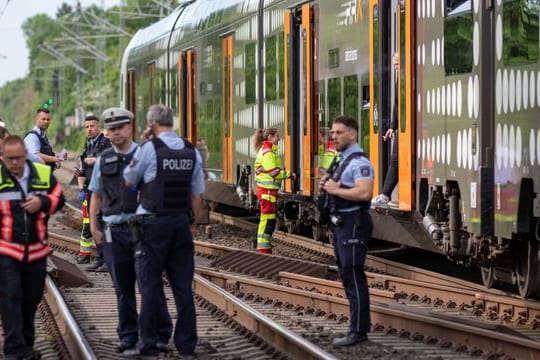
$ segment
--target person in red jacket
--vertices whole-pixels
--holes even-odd
[[[43,294],[46,272],[46,259],[50,252],[47,229],[48,218],[64,205],[64,199],[61,187],[52,174],[51,167],[38,163],[33,163],[27,160],[27,153],[23,140],[18,136],[10,135],[4,139],[2,159],[0,163],[0,313],[4,335],[4,354],[6,359],[39,359],[42,355],[33,348],[35,336],[34,321],[36,311]]]
[[[288,171],[283,168],[278,153],[278,143],[280,139],[280,134],[276,128],[258,129],[253,136],[254,147],[258,152],[254,165],[255,169],[256,193],[260,206],[260,220],[257,233],[257,252],[270,254],[272,253],[271,242],[271,237],[276,225],[276,206],[278,191],[281,186],[282,180],[289,178],[296,179],[295,174]]]

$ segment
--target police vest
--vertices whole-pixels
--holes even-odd
[[[7,171],[4,165],[0,163],[0,205],[2,209],[0,225],[0,254],[22,261],[32,262],[46,257],[50,251],[47,241],[47,223],[48,215],[54,213],[58,206],[62,206],[61,188],[58,182],[52,187],[51,178],[51,168],[46,165],[27,161],[30,167],[28,193],[25,197],[17,181]],[[28,197],[33,195],[47,196],[50,201],[49,214],[42,211],[30,214],[22,209],[21,204]]]
[[[154,180],[143,185],[141,192],[141,203],[142,207],[152,213],[159,215],[170,215],[189,212],[191,205],[191,184],[196,158],[196,151],[193,145],[185,139],[183,139],[185,145],[183,149],[179,150],[170,149],[160,138],[151,140],[156,152],[156,176]]]
[[[28,132],[27,132],[24,137],[25,138],[30,134],[35,134],[38,138],[40,142],[40,152],[43,154],[51,156],[55,156],[55,154],[52,147],[48,141],[47,137],[42,137],[36,130],[32,130]]]
[[[137,200],[137,192],[131,190],[124,185],[123,172],[133,158],[134,151],[128,154],[120,154],[115,152],[113,148],[107,148],[101,155],[100,165],[101,179],[101,213],[106,216],[123,213],[135,213],[136,209],[138,205]]]
[[[354,201],[341,198],[337,196],[330,195],[332,199],[331,201],[333,204],[331,212],[355,207],[359,206],[365,210],[369,209],[370,205],[370,201]],[[354,159],[363,157],[367,157],[364,152],[356,152],[351,154],[339,164],[334,172],[331,177],[335,182],[339,181],[344,171],[347,167],[350,162]],[[341,185],[340,188],[352,188],[349,186]]]
[[[80,157],[82,165],[82,171],[81,175],[87,178],[86,179],[85,183],[87,186],[90,182],[93,170],[94,165],[88,165],[83,161],[88,157],[96,157],[100,154],[106,149],[111,148],[111,141],[102,134],[99,134],[95,139],[92,146],[90,140],[87,140],[82,154]]]

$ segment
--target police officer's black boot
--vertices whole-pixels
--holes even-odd
[[[350,332],[346,335],[348,336],[336,338],[333,341],[333,346],[336,347],[342,347],[351,346],[364,342],[368,340],[366,333]]]

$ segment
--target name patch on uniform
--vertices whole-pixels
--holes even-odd
[[[370,168],[367,166],[363,166],[365,167],[361,167],[360,170],[362,176],[369,176],[370,174]]]
[[[192,170],[193,168],[193,160],[189,159],[163,159],[162,166],[163,170]]]
[[[114,157],[106,158],[105,160],[105,164],[108,164],[113,162],[117,162],[118,160],[118,156],[112,156]]]

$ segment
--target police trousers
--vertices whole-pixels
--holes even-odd
[[[14,357],[21,356],[31,351],[33,347],[35,338],[35,330],[34,323],[37,307],[42,297],[45,283],[46,269],[46,258],[30,263],[20,262],[10,257],[4,255],[0,255],[0,313],[2,320],[2,324],[4,335],[4,353],[6,357]]]
[[[147,217],[143,224],[143,235],[141,241],[137,243],[135,258],[136,259],[137,279],[139,284],[141,296],[141,306],[139,323],[142,347],[141,352],[147,354],[156,354],[156,349],[155,345],[158,340],[158,322],[157,310],[159,306],[159,298],[155,295],[163,291],[162,272],[166,272],[174,296],[177,313],[177,318],[174,333],[174,342],[177,349],[180,354],[188,355],[193,354],[197,343],[196,316],[193,296],[192,285],[194,274],[194,246],[190,226],[189,216],[186,214]]]
[[[371,236],[373,227],[370,215],[365,211],[347,213],[343,212],[337,213],[342,219],[342,223],[339,226],[333,225],[334,241],[334,250],[342,283],[349,301],[350,315],[350,331],[368,333],[370,328],[370,318],[369,295],[366,277],[364,270],[364,265],[368,247],[368,241]]]
[[[132,240],[131,233],[126,223],[119,225],[114,225],[110,224],[104,225],[110,229],[111,238],[107,239],[105,235],[103,245],[105,256],[105,260],[109,270],[115,289],[117,299],[118,319],[117,333],[121,342],[136,344],[138,340],[138,317],[136,305],[136,295],[135,286],[136,280],[135,261],[134,257],[135,251],[135,244]],[[158,311],[158,340],[162,342],[167,343],[171,336],[172,332],[172,322],[167,307],[165,296],[163,290],[160,292],[156,293],[159,300]]]

